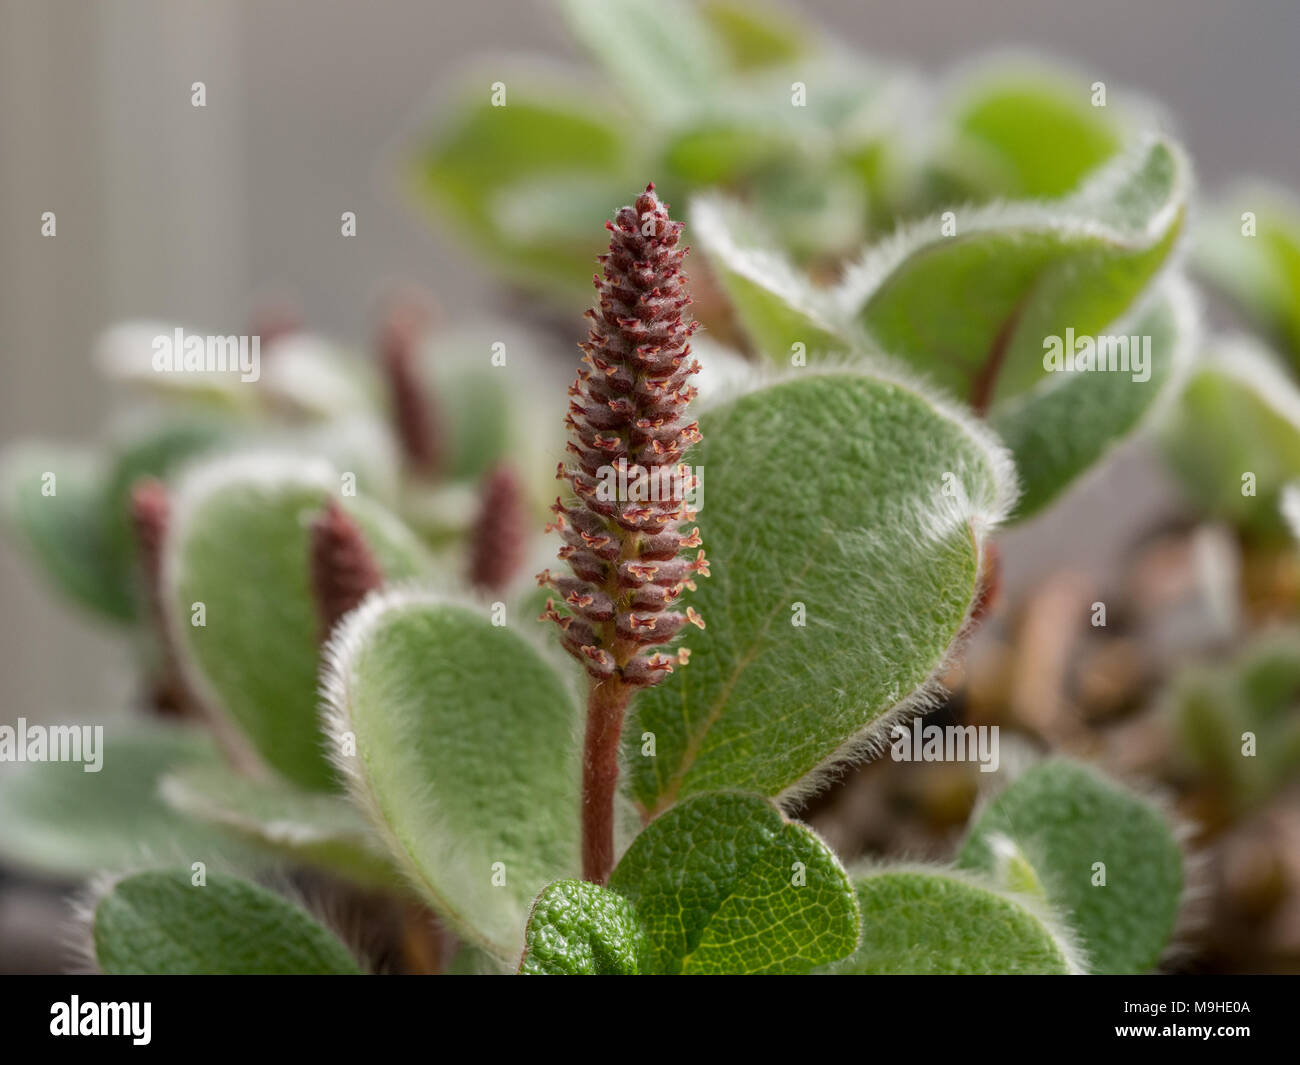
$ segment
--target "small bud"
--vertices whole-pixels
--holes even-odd
[[[145,478],[136,482],[131,489],[129,503],[129,519],[135,538],[142,579],[142,587],[149,615],[155,631],[160,655],[156,675],[152,681],[152,704],[156,711],[165,716],[190,716],[193,712],[193,701],[183,681],[166,628],[163,583],[163,553],[170,526],[171,502],[163,483],[153,478]]]
[[[418,353],[420,344],[429,331],[433,316],[432,312],[424,302],[408,294],[400,294],[393,299],[383,319],[378,340],[379,356],[387,380],[394,427],[408,466],[418,474],[430,476],[439,472],[443,457],[443,431],[436,406],[420,377]]]
[[[310,573],[312,588],[321,622],[321,639],[326,638],[340,619],[360,604],[370,592],[380,587],[383,582],[382,574],[357,524],[336,501],[331,500],[312,524],[310,542]]]
[[[509,585],[523,563],[527,534],[528,513],[522,483],[512,467],[502,464],[493,469],[485,479],[480,508],[474,527],[471,547],[470,580],[475,587],[490,593],[503,592]]]
[[[130,493],[130,519],[137,543],[138,552],[144,574],[145,588],[152,605],[161,604],[162,553],[170,522],[171,505],[165,486],[155,478],[145,478],[135,483]]]

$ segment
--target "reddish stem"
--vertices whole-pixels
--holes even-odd
[[[616,675],[604,681],[592,680],[589,697],[582,780],[582,863],[584,879],[602,886],[608,881],[615,859],[614,828],[615,799],[619,774],[619,756],[622,727],[631,691]]]

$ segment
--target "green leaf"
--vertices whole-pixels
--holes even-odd
[[[878,146],[897,129],[901,80],[895,69],[830,56],[791,70],[765,71],[732,80],[712,94],[697,101],[691,113],[666,133],[661,153],[665,175],[689,186],[718,185],[741,187],[754,180],[765,221],[772,223],[782,212],[810,216],[806,201],[846,202],[847,197],[826,195],[826,187],[835,185],[834,161],[841,158],[861,164],[861,154]],[[851,177],[857,202],[838,214],[839,229],[805,243],[823,251],[847,239],[860,239],[861,231],[849,223],[852,211],[861,214],[863,193],[860,171],[855,166],[844,174]],[[804,105],[792,106],[792,77],[803,84]]]
[[[994,888],[968,875],[948,870],[920,868],[887,868],[854,878],[863,921],[862,942],[851,956],[820,971],[829,975],[862,974],[881,975],[1064,974],[1081,972],[1081,966],[1067,936],[1029,900]]]
[[[981,411],[1034,387],[1044,376],[1045,337],[1097,336],[1129,309],[1170,256],[1183,226],[1189,178],[1182,152],[1168,140],[1156,139],[1113,162],[1068,199],[1049,204],[1027,203],[955,211],[955,235],[945,235],[941,216],[911,224],[852,268],[834,296],[841,314],[889,355],[902,358]]]
[[[422,547],[397,519],[363,497],[339,496],[343,480],[321,461],[274,454],[256,454],[213,461],[197,468],[178,487],[164,564],[170,629],[186,675],[205,702],[231,715],[269,765],[301,787],[329,789],[334,783],[319,730],[316,687],[321,631],[309,578],[309,523],[333,497],[356,518],[383,573],[390,581],[417,575],[428,565]],[[203,625],[196,625],[195,603],[203,605]]]
[[[190,869],[140,871],[115,882],[95,903],[92,921],[93,946],[100,971],[112,975],[350,975],[360,974],[358,966],[343,944],[305,911],[280,896],[234,876],[209,873],[203,886],[192,885]]]
[[[448,453],[446,476],[475,483],[500,460],[514,452],[512,427],[517,415],[507,383],[512,375],[491,364],[494,343],[504,344],[507,357],[516,367],[524,361],[529,344],[526,338],[512,330],[457,330],[434,338],[422,363],[434,391],[431,398],[446,426]]]
[[[1041,510],[1138,428],[1183,379],[1194,357],[1198,329],[1193,295],[1180,278],[1163,285],[1133,316],[1109,327],[1105,336],[1090,339],[1101,360],[1097,366],[1108,364],[1107,345],[1117,341],[1116,371],[1086,370],[1052,373],[1033,389],[998,406],[990,415],[991,424],[1012,452],[1023,491],[1015,516],[1019,521]],[[1140,362],[1127,362],[1147,346]]]
[[[56,587],[78,604],[116,622],[133,621],[137,609],[134,597],[118,566],[118,557],[109,550],[104,497],[106,474],[101,463],[87,453],[77,449],[39,445],[27,445],[7,451],[0,476],[5,524]]]
[[[138,481],[145,478],[166,479],[198,456],[214,448],[231,434],[231,423],[192,415],[183,421],[166,418],[135,429],[129,437],[117,445],[108,473],[104,494],[106,550],[123,585],[122,595],[137,598],[141,580],[137,564],[138,544],[130,516],[131,490]]]
[[[816,50],[802,20],[778,6],[739,0],[704,0],[698,6],[703,17],[717,38],[725,45],[733,70],[746,71],[788,64]]]
[[[1165,713],[1172,722],[1180,744],[1182,759],[1221,788],[1240,811],[1269,799],[1300,769],[1300,716],[1295,712],[1300,699],[1300,631],[1292,627],[1263,632],[1227,662],[1188,665],[1175,677],[1163,701]],[[1252,746],[1246,752],[1247,736]]]
[[[505,71],[495,66],[475,77],[429,135],[412,168],[415,195],[460,229],[477,250],[490,256],[511,281],[574,299],[589,297],[595,256],[604,250],[602,223],[646,178],[632,172],[631,147],[620,127],[621,117],[585,85],[572,85],[526,70]],[[490,93],[494,82],[506,85],[506,106],[493,106]]]
[[[261,366],[261,378],[256,387],[262,390],[263,401],[278,413],[282,412],[298,420],[346,421],[361,416],[383,413],[383,383],[373,363],[349,357],[328,341],[314,334],[298,332],[278,339]]]
[[[579,714],[575,699],[551,664],[512,628],[493,625],[479,610],[445,601],[430,593],[409,592],[373,598],[341,625],[332,641],[325,683],[331,745],[352,791],[418,889],[460,935],[512,963],[520,956],[529,906],[547,883],[574,874],[579,865]]]
[[[953,92],[948,114],[942,121],[941,146],[930,166],[935,168],[950,203],[999,197],[1016,198],[1058,197],[1072,191],[1085,176],[1120,151],[1129,121],[1117,116],[1117,106],[1093,107],[1093,77],[1030,60],[1001,58],[979,65]]]
[[[713,93],[722,73],[722,45],[694,5],[682,0],[558,0],[559,8],[573,35],[603,68],[606,77],[623,91],[638,111],[641,126],[672,119],[689,112],[698,100]]]
[[[1189,498],[1210,514],[1227,519],[1258,534],[1279,539],[1287,535],[1280,509],[1283,488],[1300,475],[1300,391],[1280,367],[1275,356],[1248,338],[1218,338],[1195,366],[1160,431],[1164,455]]]
[[[318,867],[366,884],[389,886],[400,883],[400,876],[386,849],[359,811],[342,796],[302,790],[278,779],[256,780],[241,777],[221,765],[202,765],[181,770],[164,777],[160,789],[163,799],[174,809],[196,821],[218,827],[294,863]]]
[[[1084,766],[1064,759],[1051,759],[1029,769],[997,796],[977,818],[957,860],[961,867],[996,874],[1001,866],[999,837],[1010,840],[1034,869],[1054,910],[1077,935],[1091,971],[1102,973],[1146,972],[1155,966],[1173,931],[1184,885],[1183,854],[1169,824],[1152,804]]]
[[[523,975],[637,975],[641,970],[641,956],[644,950],[644,935],[631,904],[619,894],[585,881],[562,880],[547,886],[537,898],[528,920],[524,952],[519,971]]]
[[[695,797],[674,807],[649,824],[624,855],[611,877],[609,888],[630,900],[645,931],[645,970],[668,974],[798,974],[848,955],[857,944],[860,928],[859,912],[848,876],[825,844],[804,826],[786,821],[773,805],[758,795],[722,792]]]
[[[191,370],[184,372],[159,372],[154,368],[155,340],[160,337],[173,338],[178,328],[187,336],[204,336],[209,330],[181,327],[178,323],[147,320],[126,320],[105,330],[98,339],[95,360],[100,371],[110,382],[122,385],[147,399],[164,401],[173,411],[181,409],[206,417],[214,415],[246,418],[255,412],[260,396],[256,383],[241,380],[241,374],[222,370]]]
[[[117,445],[107,460],[101,461],[78,449],[27,444],[6,454],[1,480],[6,519],[57,586],[79,603],[117,622],[136,620],[139,610],[139,582],[134,535],[129,518],[130,489],[140,477],[163,477],[219,440],[226,429],[210,419],[193,417],[186,422],[156,421],[133,429],[131,436]],[[46,495],[46,476],[52,474],[54,495]]]
[[[850,346],[835,320],[828,297],[792,266],[758,219],[732,202],[715,197],[704,197],[693,201],[690,212],[690,235],[704,251],[711,270],[726,293],[746,334],[760,354],[788,367],[798,344],[809,359],[819,354],[844,352]]]
[[[713,574],[688,596],[708,627],[685,638],[692,661],[638,697],[624,758],[634,795],[648,811],[663,809],[679,795],[740,787],[770,795],[806,791],[820,766],[867,750],[871,736],[883,734],[896,707],[916,705],[968,618],[987,536],[1009,507],[1015,488],[1003,452],[981,428],[907,383],[859,370],[809,370],[704,413],[700,421],[703,440],[688,460],[706,471],[699,525]],[[644,732],[654,734],[654,757],[641,756]]]
[[[101,769],[87,773],[82,762],[0,764],[0,856],[8,863],[48,875],[80,878],[102,869],[119,870],[147,856],[189,855],[214,849],[229,853],[222,836],[170,810],[158,795],[159,780],[166,774],[185,766],[213,766],[219,761],[215,747],[206,733],[186,727],[109,721],[104,724]]]
[[[1239,186],[1204,216],[1196,234],[1194,257],[1198,271],[1235,301],[1260,327],[1268,331],[1288,355],[1293,369],[1300,369],[1300,205],[1289,191],[1265,183]]]

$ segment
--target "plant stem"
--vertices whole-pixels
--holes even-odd
[[[616,674],[603,681],[591,680],[589,696],[582,779],[582,857],[583,879],[603,886],[608,880],[614,864],[614,829],[615,801],[619,772],[619,756],[622,727],[631,691]]]

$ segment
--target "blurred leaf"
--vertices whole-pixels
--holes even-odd
[[[864,924],[861,943],[851,956],[820,971],[830,975],[873,975],[1064,974],[1081,971],[1067,938],[1027,900],[996,889],[969,876],[946,870],[917,868],[885,869],[853,878]]]
[[[193,417],[186,421],[154,421],[132,430],[132,434],[104,461],[78,449],[28,444],[7,453],[0,480],[5,495],[5,518],[56,585],[79,603],[117,622],[134,621],[140,608],[135,538],[129,519],[130,489],[143,477],[164,477],[223,438],[227,427],[209,418]],[[43,494],[44,476],[53,473],[55,495]]]
[[[506,627],[493,626],[479,611],[418,593],[394,593],[355,612],[332,640],[325,689],[330,713],[329,730],[337,764],[346,770],[350,789],[430,905],[464,937],[512,963],[520,956],[529,907],[544,886],[578,869],[579,709],[561,677],[531,644]]]
[[[127,320],[109,327],[98,337],[95,360],[100,371],[111,383],[122,384],[134,394],[166,401],[175,410],[187,410],[203,417],[220,416],[247,417],[254,412],[260,397],[257,383],[241,380],[242,373],[216,370],[210,371],[160,372],[154,368],[155,343],[158,338],[173,339],[179,328],[186,337],[209,335],[169,322],[146,320]]]
[[[959,866],[995,875],[1000,867],[998,837],[1011,840],[1036,873],[1053,908],[1077,936],[1091,971],[1102,973],[1147,972],[1155,966],[1173,933],[1184,885],[1183,854],[1169,824],[1153,805],[1085,766],[1065,759],[1051,759],[1028,769],[995,798],[976,819],[958,858]]]
[[[1225,518],[1257,534],[1278,538],[1287,535],[1279,507],[1284,486],[1300,476],[1300,389],[1289,379],[1272,354],[1247,338],[1221,338],[1211,341],[1211,350],[1195,365],[1179,397],[1161,428],[1164,453],[1187,495],[1209,514]]]
[[[702,15],[715,35],[725,46],[734,69],[744,71],[782,65],[806,56],[816,49],[803,20],[780,6],[746,0],[704,0],[699,6]]]
[[[1300,370],[1300,204],[1290,192],[1268,184],[1240,186],[1203,217],[1196,234],[1195,262],[1199,272],[1236,302],[1260,328],[1267,330],[1285,350],[1293,370]],[[1254,236],[1243,233],[1253,223]]]
[[[194,458],[214,448],[231,435],[231,424],[208,417],[192,416],[183,421],[168,418],[134,428],[129,437],[117,446],[108,473],[104,497],[106,540],[105,549],[123,585],[123,595],[135,598],[140,594],[136,536],[130,517],[131,490],[143,478],[167,479]]]
[[[7,451],[0,477],[4,498],[4,516],[6,524],[56,587],[80,605],[116,622],[129,622],[136,616],[136,602],[129,585],[117,565],[119,559],[110,549],[104,502],[106,474],[102,463],[79,449],[31,444]]]
[[[838,273],[838,260],[857,251],[867,232],[871,188],[865,187],[862,173],[846,165],[830,165],[824,168],[800,167],[787,164],[758,173],[752,183],[755,209],[780,245],[799,261],[809,261],[814,266],[829,259]],[[870,153],[869,147],[862,147],[861,152]]]
[[[262,847],[294,863],[318,867],[367,884],[393,887],[401,878],[382,844],[358,810],[344,797],[302,790],[278,779],[254,780],[242,777],[222,765],[199,765],[171,773],[162,780],[161,795],[172,808],[194,820],[230,831],[243,840]]]
[[[1176,390],[1193,359],[1198,336],[1194,297],[1181,278],[1167,283],[1131,317],[1108,327],[1108,335],[1125,340],[1121,358],[1129,359],[1146,337],[1150,339],[1143,369],[1124,372],[1120,361],[1118,372],[1079,371],[1054,373],[1028,392],[1001,404],[991,413],[990,423],[1013,453],[1023,492],[1015,517],[1019,521],[1041,510],[1140,426],[1163,398]],[[1095,341],[1102,366],[1107,358],[1103,339]]]
[[[481,330],[464,330],[435,338],[423,363],[434,388],[432,399],[446,425],[448,440],[447,477],[477,483],[488,470],[513,452],[515,408],[534,400],[534,395],[513,395],[509,390],[511,357],[519,361],[524,353],[519,350],[525,341],[509,329],[492,336]],[[503,344],[507,367],[492,366],[493,344]]]
[[[850,881],[831,850],[806,827],[786,821],[772,804],[757,795],[723,792],[697,796],[676,806],[650,823],[619,861],[609,887],[630,900],[645,931],[644,971],[671,974],[798,974],[852,953],[858,939],[861,924]]]
[[[688,113],[698,101],[714,92],[724,72],[723,45],[694,4],[680,0],[556,0],[572,34],[602,67],[605,75],[637,107],[641,125],[652,125]]]
[[[666,131],[662,157],[668,176],[692,186],[720,184],[735,187],[753,178],[768,185],[763,215],[769,225],[779,221],[772,213],[786,207],[783,201],[822,198],[843,204],[847,197],[838,190],[828,197],[821,187],[838,176],[832,166],[840,157],[862,153],[894,132],[898,123],[899,73],[893,69],[856,59],[849,61],[831,55],[789,69],[763,71],[730,80],[714,92],[696,101],[691,112]],[[862,235],[841,215],[840,230],[831,234],[832,240],[850,245]],[[861,175],[854,166],[854,185],[861,199]],[[802,100],[795,106],[794,85],[801,86]]]
[[[631,146],[620,127],[621,119],[588,90],[554,84],[553,80],[499,70],[485,71],[431,135],[415,163],[416,195],[432,203],[513,281],[572,299],[588,296],[596,255],[604,250],[602,222],[632,195],[646,178],[631,172]],[[507,106],[492,106],[490,92],[496,80],[506,85]]]
[[[1014,489],[1003,452],[976,426],[907,385],[862,371],[809,371],[706,412],[701,419],[702,441],[688,461],[706,471],[699,526],[713,573],[689,598],[708,626],[685,639],[692,661],[639,696],[624,758],[633,792],[647,810],[661,810],[680,795],[734,786],[773,795],[802,787],[829,760],[850,756],[897,705],[916,698],[967,621],[986,537],[1010,504]],[[656,756],[642,757],[642,731],[655,734]]]
[[[80,761],[0,765],[0,860],[47,875],[81,878],[102,869],[119,870],[146,857],[230,852],[221,835],[171,810],[158,795],[159,780],[166,774],[185,766],[212,766],[219,763],[215,747],[206,733],[186,727],[109,721],[103,725],[102,768],[90,773]]]
[[[209,873],[203,886],[192,885],[190,869],[150,870],[117,880],[94,905],[92,930],[95,953],[100,970],[109,975],[182,975],[357,974],[361,971],[343,944],[297,905],[257,885],[229,875]]]
[[[641,971],[641,960],[644,949],[644,935],[631,904],[619,894],[585,881],[561,880],[547,886],[535,901],[528,920],[524,952],[519,971],[523,975],[637,975]]]
[[[188,679],[197,687],[200,698],[231,715],[269,765],[300,786],[318,790],[332,787],[334,775],[326,760],[318,724],[316,688],[321,625],[309,581],[310,522],[333,497],[357,520],[386,579],[399,580],[426,571],[427,557],[415,537],[392,515],[362,497],[341,496],[342,480],[323,462],[280,454],[251,454],[215,461],[196,468],[178,488],[164,566],[172,636]],[[204,604],[204,625],[193,624],[196,603]]]
[[[943,127],[943,145],[933,161],[948,203],[999,198],[1059,197],[1071,191],[1091,172],[1120,151],[1128,126],[1114,101],[1103,107],[1092,106],[1093,79],[1032,60],[997,57],[980,65],[955,91]]]
[[[1187,666],[1174,679],[1165,700],[1166,711],[1172,718],[1185,757],[1198,770],[1209,775],[1226,793],[1239,810],[1267,800],[1300,770],[1300,630],[1286,628],[1261,634],[1229,661]]]
[[[329,342],[316,335],[299,332],[281,338],[263,354],[261,379],[258,385],[266,401],[278,411],[295,417],[331,421],[378,413],[382,409],[380,381],[372,366],[360,360],[349,359]]]

